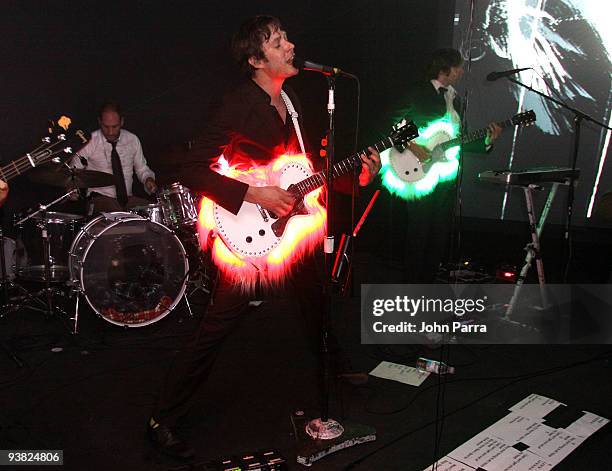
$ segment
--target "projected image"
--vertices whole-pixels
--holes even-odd
[[[612,53],[612,32],[604,24],[609,8],[606,2],[572,1],[537,2],[525,0],[505,0],[491,3],[485,10],[483,29],[487,34],[484,41],[498,58],[510,60],[509,69],[527,67],[534,69],[520,73],[520,80],[543,93],[552,93],[568,104],[577,106],[586,102],[601,114],[609,111],[609,89],[602,103],[600,82],[610,79],[610,60]],[[524,100],[524,106],[534,110],[538,116],[538,125],[544,132],[558,135],[571,126],[571,116],[558,112],[557,106],[535,94],[529,94],[523,98],[526,90],[514,88],[513,92],[517,101]],[[602,73],[602,78],[585,73],[585,68]]]
[[[512,76],[527,85],[589,115],[608,126],[612,125],[612,99],[611,84],[612,62],[612,31],[609,26],[609,2],[582,0],[498,0],[478,5],[473,13],[467,1],[459,7],[456,18],[456,41],[466,58],[470,57],[476,74],[480,74],[480,81],[473,79],[471,87],[482,85],[487,72],[526,68],[530,68]],[[569,159],[559,157],[569,155],[568,145],[573,132],[574,114],[522,87],[504,81],[506,85],[492,85],[487,89],[498,92],[504,88],[508,96],[496,97],[504,103],[519,111],[531,109],[535,111],[544,149],[551,150],[538,156],[539,164],[568,165]],[[612,190],[612,176],[605,163],[611,133],[604,128],[589,124],[589,132],[582,136],[578,164],[581,169],[581,180],[577,199],[580,203],[578,216],[590,217],[594,205],[601,193]],[[515,168],[521,161],[515,135],[506,159],[506,168]],[[500,214],[503,219],[506,212],[507,192],[501,203]],[[532,135],[528,138],[532,144],[537,137]],[[470,16],[473,20],[470,28]]]

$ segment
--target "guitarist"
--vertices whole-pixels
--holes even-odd
[[[406,283],[433,283],[440,264],[445,262],[448,254],[457,192],[457,184],[456,180],[438,183],[433,192],[419,199],[399,205],[400,219],[410,229],[401,235],[404,255],[402,281]],[[434,52],[425,70],[426,79],[414,86],[411,91],[408,110],[402,110],[402,116],[410,116],[419,128],[425,128],[428,124],[445,116],[449,117],[459,127],[461,104],[455,88],[464,74],[463,59],[459,51],[452,49],[439,49]],[[491,123],[485,138],[465,146],[463,150],[474,152],[489,152],[495,140],[501,134],[501,127],[495,123]],[[425,147],[410,141],[408,147],[419,160],[426,161],[431,157],[431,152]]]
[[[1,179],[0,180],[0,207],[2,207],[8,196],[9,188],[7,183]]]
[[[298,74],[298,70],[294,65],[294,46],[289,40],[278,19],[268,16],[256,16],[246,21],[233,38],[232,47],[235,58],[249,77],[224,98],[222,106],[203,134],[196,139],[187,153],[178,157],[181,163],[180,181],[193,190],[201,193],[236,215],[244,201],[258,204],[279,216],[289,214],[295,201],[290,193],[276,186],[254,187],[211,171],[211,165],[221,153],[230,165],[239,164],[248,167],[265,164],[287,152],[300,153],[299,138],[281,91],[285,92],[298,114],[301,125],[301,108],[298,98],[285,84],[285,80]],[[197,330],[184,348],[178,354],[163,386],[155,408],[148,422],[148,436],[155,448],[170,456],[187,459],[195,453],[188,445],[177,437],[174,429],[178,420],[185,415],[193,403],[200,386],[206,381],[222,342],[248,309],[250,301],[260,296],[244,293],[220,276],[210,305]],[[295,278],[300,283],[297,292],[305,322],[313,336],[318,332],[318,316],[322,291],[315,264],[307,260],[299,264]],[[370,184],[380,169],[380,156],[370,147],[371,155],[362,157],[361,185]]]

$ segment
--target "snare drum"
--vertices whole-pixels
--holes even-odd
[[[47,281],[45,266],[45,234],[48,241],[49,253],[48,259],[49,265],[49,282],[56,282],[67,281],[69,277],[68,262],[68,254],[71,244],[83,223],[83,216],[73,214],[57,212],[46,212],[44,215],[40,214],[28,220],[19,226],[20,232],[18,240],[19,248],[16,259],[16,272],[18,278],[29,281]]]
[[[168,315],[181,299],[185,291],[189,266],[183,245],[171,230],[160,224],[131,213],[118,212],[104,214],[89,222],[76,237],[70,249],[69,268],[73,283],[80,288],[91,308],[103,319],[113,324],[128,327],[139,327],[153,323]]]
[[[157,203],[155,204],[151,204],[133,207],[129,209],[129,211],[157,223],[164,224],[164,216],[163,209],[161,203]]]
[[[195,200],[189,189],[179,183],[174,183],[162,190],[159,195],[159,200],[162,205],[164,214],[164,221],[167,226],[176,228],[177,227],[194,224],[198,218],[198,213],[196,207]]]

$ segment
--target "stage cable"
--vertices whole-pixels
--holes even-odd
[[[459,157],[459,169],[455,185],[455,199],[452,211],[449,247],[449,262],[454,269],[454,278],[451,283],[456,284],[461,258],[462,205],[462,191],[464,146],[461,141]],[[435,425],[434,436],[434,447],[432,470],[437,468],[438,455],[443,435],[445,416],[444,402],[447,383],[447,374],[442,374],[442,364],[450,365],[450,343],[444,343],[440,349],[440,371],[438,372],[437,385]],[[471,83],[472,51],[472,43],[474,23],[475,0],[470,0],[470,17],[467,29],[467,56],[465,60],[467,67],[467,76],[469,80],[465,87],[460,113],[461,119],[460,133],[465,136],[467,128],[467,115],[469,99],[469,90]]]
[[[461,141],[460,148],[460,154],[459,169],[456,181],[456,198],[452,221],[452,226],[450,246],[450,255],[449,260],[457,264],[454,271],[454,278],[453,282],[457,284],[458,266],[461,260],[462,249],[463,207],[463,196],[462,194],[464,145]],[[474,25],[475,0],[471,0],[469,8],[469,20],[467,28],[467,33],[465,42],[460,46],[460,50],[465,51],[465,45],[467,42],[467,57],[465,57],[465,63],[467,66],[467,76],[468,82],[465,87],[464,94],[461,104],[461,123],[460,132],[463,135],[467,129],[467,116],[469,100],[469,89],[471,84],[472,56],[472,45]]]
[[[449,417],[470,407],[476,404],[490,396],[512,385],[525,380],[565,371],[569,369],[581,366],[598,361],[609,359],[612,355],[612,349],[589,359],[569,364],[529,373],[524,375],[492,377],[488,378],[473,378],[461,380],[449,381],[448,384],[466,381],[491,380],[495,380],[510,379],[511,381],[492,390],[453,410],[446,414],[444,418]],[[436,420],[432,420],[422,425],[402,434],[363,456],[345,466],[342,470],[351,470],[355,468],[378,453],[408,437],[436,423]],[[426,391],[438,385],[433,385],[415,394],[409,404],[394,413],[404,410],[416,400],[416,398]],[[434,469],[435,462],[427,470]]]

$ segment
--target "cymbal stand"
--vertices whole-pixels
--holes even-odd
[[[72,327],[72,334],[78,334],[78,326],[79,310],[80,298],[83,292],[81,288],[80,283],[76,280],[70,280],[69,282],[71,289],[71,295],[75,297],[75,303],[73,316],[69,319],[73,322]]]
[[[175,231],[185,250],[189,265],[187,288],[185,291],[184,298],[190,317],[194,317],[190,303],[189,298],[199,291],[206,295],[210,295],[212,287],[212,278],[208,270],[211,264],[207,257],[209,256],[208,252],[202,250],[198,235],[197,228],[188,226]]]
[[[4,240],[3,227],[2,225],[4,213],[2,208],[0,208],[0,283],[2,286],[2,290],[3,296],[0,305],[0,318],[11,310],[12,310],[11,299],[9,296],[9,285],[13,285],[12,284],[8,277],[4,247]],[[10,348],[6,342],[0,340],[0,346],[11,359],[15,362],[18,367],[23,367],[23,361]]]
[[[40,214],[41,216],[38,226],[41,230],[43,246],[44,282],[44,288],[31,296],[38,299],[44,293],[44,301],[45,307],[44,312],[48,315],[52,315],[54,311],[53,293],[59,288],[51,287],[51,266],[50,239],[48,231],[46,214],[47,209],[64,201],[74,194],[79,194],[76,188],[54,200],[48,204],[40,204],[38,210],[16,222],[16,225],[19,226],[31,219]],[[34,309],[40,310],[42,309],[29,306]]]
[[[4,247],[6,238],[4,236],[2,224],[3,220],[3,209],[0,207],[0,284],[2,288],[2,296],[0,304],[0,319],[10,312],[17,311],[23,303],[22,301],[32,297],[25,288],[10,279],[7,271],[8,267],[6,265],[7,262]],[[10,289],[14,288],[21,294],[14,296],[10,296]]]

